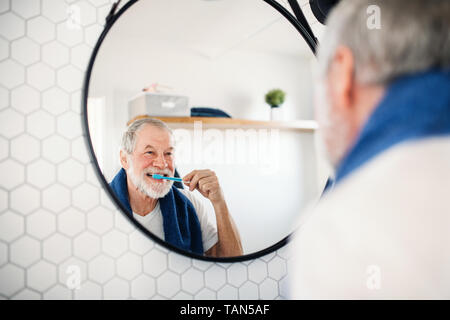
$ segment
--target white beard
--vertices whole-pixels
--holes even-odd
[[[133,163],[129,157],[128,161],[130,166],[127,173],[133,183],[137,188],[141,192],[147,196],[151,198],[156,199],[162,198],[168,194],[172,187],[174,181],[165,180],[161,183],[157,182],[153,183],[146,181],[147,173],[167,174],[168,176],[172,176],[172,172],[168,169],[161,170],[154,168],[147,168],[143,170],[141,176],[136,176],[134,172],[134,168]]]

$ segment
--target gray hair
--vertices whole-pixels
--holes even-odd
[[[136,143],[136,135],[139,130],[143,128],[143,126],[148,125],[165,130],[173,137],[171,129],[162,121],[157,119],[151,118],[144,118],[142,119],[136,120],[129,125],[127,129],[124,133],[122,138],[122,142],[121,149],[128,154],[130,154],[134,151]]]
[[[342,0],[331,13],[327,20],[327,29],[318,53],[319,63],[319,76],[325,76],[336,49],[340,44],[349,47],[355,58],[355,76],[357,81],[363,84],[377,84],[386,85],[397,77],[422,71],[432,68],[450,68],[450,0],[425,1],[421,0]],[[369,21],[371,14],[369,7],[379,9],[380,17],[380,28],[370,28]]]

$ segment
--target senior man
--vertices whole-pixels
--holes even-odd
[[[178,248],[200,255],[220,257],[238,256],[242,255],[242,248],[239,233],[228,210],[218,179],[214,172],[210,170],[195,170],[183,177],[183,181],[190,190],[180,189],[173,186],[173,181],[152,178],[152,174],[158,174],[173,178],[175,169],[174,154],[174,144],[172,132],[164,122],[156,119],[147,118],[135,121],[129,126],[123,137],[120,158],[122,168],[112,181],[110,185],[117,197],[133,217],[153,234]],[[201,202],[191,191],[197,190],[211,202],[215,212],[216,224],[211,221],[211,214]]]
[[[425,1],[415,0],[342,0],[333,11],[327,20],[327,29],[318,52],[319,65],[316,98],[316,115],[330,162],[335,169],[335,185],[323,197],[319,203],[302,217],[292,245],[292,298],[373,299],[450,298],[450,36],[450,0]],[[373,19],[380,19],[378,27]]]

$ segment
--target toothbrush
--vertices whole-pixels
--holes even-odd
[[[181,179],[183,178],[169,177],[164,176],[157,174],[151,174],[151,176],[155,179],[159,180],[162,179],[174,181],[181,182],[185,182]],[[189,183],[189,181],[186,181],[186,183]]]

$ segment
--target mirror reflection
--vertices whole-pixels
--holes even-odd
[[[107,35],[97,55],[90,80],[88,104],[89,128],[96,158],[103,174],[117,198],[128,210],[127,214],[157,237],[187,252],[214,257],[234,257],[259,252],[281,241],[294,230],[296,221],[308,203],[319,196],[324,181],[318,177],[314,143],[315,125],[312,109],[311,67],[315,57],[294,27],[278,12],[262,0],[238,0],[216,1],[194,0],[146,0],[135,3],[117,21]]]

